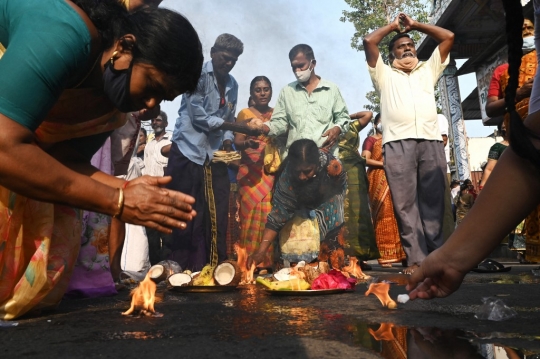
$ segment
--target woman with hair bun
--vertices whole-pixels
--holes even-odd
[[[80,209],[106,214],[130,223],[149,226],[168,233],[173,228],[182,228],[196,215],[191,206],[195,199],[181,193],[161,188],[171,179],[145,176],[130,182],[105,174],[90,165],[90,160],[112,131],[125,123],[125,112],[155,109],[163,99],[171,100],[183,93],[195,91],[203,62],[202,47],[196,32],[187,19],[173,11],[148,7],[129,14],[121,2],[114,0],[5,0],[0,13],[0,42],[6,50],[0,60],[0,128],[0,232],[4,233],[0,238],[0,319],[13,319],[35,309],[57,306],[65,291],[80,247],[81,233]]]

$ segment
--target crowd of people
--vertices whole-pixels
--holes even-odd
[[[316,74],[317,62],[313,48],[305,43],[294,46],[287,55],[295,80],[280,90],[274,109],[269,105],[274,91],[269,76],[256,76],[245,89],[230,74],[245,49],[242,41],[230,33],[218,36],[205,63],[198,34],[185,17],[157,6],[160,0],[27,0],[32,6],[9,0],[0,16],[0,72],[6,80],[0,86],[0,234],[0,319],[12,319],[33,311],[56,306],[64,295],[93,297],[115,294],[121,271],[142,272],[164,259],[175,260],[182,268],[197,271],[235,256],[233,243],[248,252],[247,267],[273,268],[325,261],[340,270],[355,256],[367,271],[366,261],[376,259],[383,268],[400,262],[410,277],[411,298],[443,296],[456,289],[466,272],[487,256],[490,248],[527,216],[528,249],[540,257],[540,240],[537,203],[538,177],[529,161],[538,161],[533,141],[514,146],[527,131],[521,120],[534,132],[535,91],[532,72],[521,76],[517,93],[517,49],[511,46],[508,66],[497,70],[487,107],[495,115],[510,110],[503,126],[509,135],[491,149],[477,199],[469,183],[449,183],[448,122],[437,113],[434,87],[450,59],[454,33],[437,26],[421,23],[402,13],[364,38],[367,68],[380,99],[381,112],[374,117],[370,110],[350,114],[337,85]],[[427,61],[419,61],[409,31],[422,32],[439,43]],[[171,100],[183,94],[173,132],[166,131],[170,118],[158,108],[161,100]],[[497,194],[497,188],[509,183],[503,172],[515,169],[522,186],[514,193]],[[388,46],[389,64],[384,62],[379,47],[383,39],[396,31]],[[480,234],[474,222],[505,217]],[[239,91],[249,91],[250,100],[246,108],[237,112]],[[526,64],[537,63],[534,47],[524,55]],[[359,132],[371,124],[372,131],[362,145]],[[503,216],[494,198],[515,211]],[[532,23],[524,22],[522,37],[530,39]],[[140,126],[149,120],[152,134]]]

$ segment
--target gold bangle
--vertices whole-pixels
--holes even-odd
[[[113,218],[117,218],[122,214],[124,203],[124,193],[122,188],[117,188],[119,192],[119,197],[117,206],[117,210],[115,214],[114,213]]]

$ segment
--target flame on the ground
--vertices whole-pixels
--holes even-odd
[[[155,312],[154,306],[156,299],[156,284],[150,277],[150,273],[148,273],[145,278],[142,282],[140,282],[139,286],[131,291],[132,300],[131,303],[131,307],[127,311],[122,313],[124,315],[129,315],[138,310],[141,315],[152,316]]]
[[[370,278],[370,276],[363,273],[363,272],[358,262],[359,262],[357,258],[355,257],[350,257],[349,260],[349,265],[342,268],[342,272],[344,272],[358,279],[366,279]]]
[[[391,299],[389,295],[390,283],[371,283],[368,290],[366,291],[365,295],[373,294],[379,299],[383,306],[392,309],[396,309],[397,305],[395,301]]]
[[[248,270],[247,265],[247,257],[248,257],[246,249],[241,247],[238,243],[234,243],[234,248],[237,255],[237,263],[241,271],[241,279],[240,284],[242,285],[249,284],[253,284],[254,278],[254,273],[256,266],[254,262]]]
[[[372,335],[374,339],[379,341],[383,340],[386,341],[390,341],[395,340],[395,337],[392,331],[392,330],[394,326],[392,323],[381,323],[381,324],[377,331],[374,331],[374,330],[370,328],[368,329],[370,334]]]

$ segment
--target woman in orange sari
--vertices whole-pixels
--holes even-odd
[[[119,2],[111,1],[75,0],[69,1],[26,0],[5,2],[0,17],[0,42],[7,48],[0,60],[0,164],[0,306],[0,319],[14,319],[32,310],[56,306],[66,290],[81,243],[81,209],[102,213],[129,223],[148,225],[169,233],[172,227],[183,227],[196,214],[190,209],[194,199],[181,193],[161,188],[171,179],[146,176],[130,182],[105,174],[90,165],[90,158],[101,147],[112,131],[125,123],[125,112],[154,108],[164,99],[170,99],[196,88],[203,61],[200,41],[191,24],[179,14],[165,9],[145,9],[129,15]],[[167,53],[160,52],[163,47],[169,49]]]
[[[265,153],[272,147],[266,148],[270,143],[270,138],[263,135],[257,137],[240,134],[235,134],[235,147],[242,152],[242,158],[237,177],[238,183],[238,191],[240,198],[239,216],[240,222],[240,234],[239,243],[241,247],[246,249],[248,253],[256,253],[259,247],[265,227],[267,217],[271,210],[271,192],[274,182],[274,173],[268,173],[269,166],[265,166]],[[254,118],[258,118],[265,122],[270,120],[273,110],[269,105],[272,95],[272,88],[270,80],[264,76],[257,76],[250,82],[250,94],[254,104],[250,107],[242,110],[237,117],[237,121],[247,121]],[[266,260],[259,266],[271,268],[273,248],[269,248]]]
[[[389,187],[384,170],[383,163],[382,140],[382,127],[380,121],[380,113],[375,118],[374,123],[375,131],[373,135],[368,137],[364,142],[362,150],[362,156],[366,157],[366,162],[369,168],[367,174],[369,182],[369,194],[371,202],[371,210],[375,232],[377,246],[381,256],[378,260],[380,265],[387,268],[392,267],[392,263],[398,263],[407,258],[401,244],[399,232],[395,216]]]

